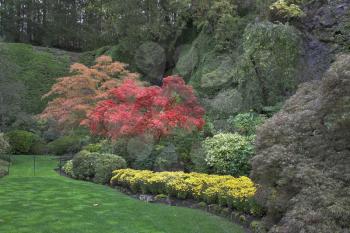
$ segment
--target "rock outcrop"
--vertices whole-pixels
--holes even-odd
[[[261,187],[257,196],[258,201],[267,208],[267,215],[265,221],[270,233],[350,233],[350,116],[350,55],[340,55],[325,75],[322,81],[315,81],[303,84],[294,96],[288,100],[282,110],[269,120],[258,130],[257,139],[257,154],[252,161],[252,177]]]

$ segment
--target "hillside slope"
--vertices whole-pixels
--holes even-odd
[[[21,116],[36,114],[41,112],[45,106],[47,102],[46,100],[41,100],[41,96],[46,93],[50,89],[56,78],[60,77],[68,73],[70,63],[78,60],[79,54],[67,52],[55,49],[50,49],[41,47],[37,47],[25,44],[5,43],[0,43],[0,86],[1,90],[0,97],[1,102],[0,117],[0,130],[4,130],[9,125]]]

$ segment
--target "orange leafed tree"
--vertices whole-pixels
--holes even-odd
[[[54,84],[49,92],[42,97],[47,98],[51,97],[55,99],[50,101],[44,111],[39,115],[39,119],[46,120],[52,120],[56,121],[59,130],[64,132],[78,127],[82,121],[86,118],[89,113],[95,106],[98,101],[104,100],[107,96],[110,90],[119,86],[125,79],[131,79],[141,83],[138,74],[129,72],[127,69],[127,65],[119,62],[113,62],[111,57],[107,56],[102,56],[96,59],[96,64],[90,68],[82,64],[78,63],[71,65],[71,76],[63,77],[58,79],[56,84]]]

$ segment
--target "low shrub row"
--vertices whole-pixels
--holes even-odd
[[[164,194],[181,199],[192,199],[205,202],[209,204],[220,204],[221,206],[225,206],[254,215],[260,215],[262,211],[260,207],[255,202],[253,198],[256,191],[256,185],[247,177],[235,178],[231,176],[226,176],[212,175],[197,173],[171,172],[154,172],[146,170],[121,169],[113,172],[113,176],[110,183],[114,186],[120,186],[128,188],[135,193]]]
[[[122,157],[112,154],[108,154],[91,152],[84,150],[75,155],[72,161],[68,161],[63,168],[66,174],[74,178],[85,180],[94,181],[92,182],[104,184],[109,182],[112,176],[112,171],[116,169],[126,168],[126,161]]]

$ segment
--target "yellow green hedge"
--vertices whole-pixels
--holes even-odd
[[[256,185],[247,177],[236,178],[231,176],[212,175],[196,173],[172,172],[155,172],[144,170],[122,169],[113,172],[113,176],[110,183],[114,186],[120,186],[128,188],[135,193],[165,194],[182,199],[192,199],[205,202],[209,204],[218,204],[242,211],[248,212],[255,215],[260,213],[260,209],[254,202],[253,198],[256,191]]]

